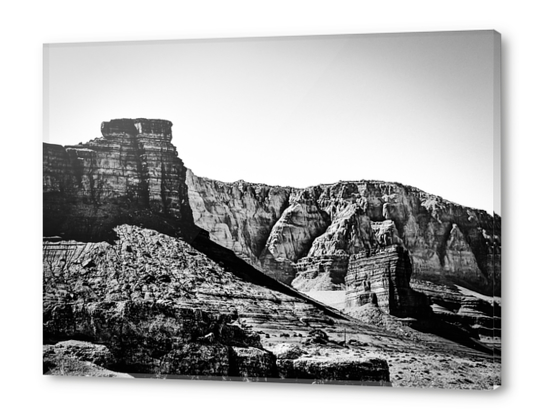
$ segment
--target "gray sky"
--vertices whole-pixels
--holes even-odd
[[[198,175],[225,181],[243,180],[277,185],[301,187],[344,180],[370,179],[401,182],[441,196],[460,204],[493,211],[494,175],[495,49],[499,41],[491,31],[437,33],[197,40],[130,43],[50,44],[45,48],[45,141],[65,145],[76,144],[100,136],[100,122],[117,118],[158,118],[173,121],[173,142],[186,165]]]

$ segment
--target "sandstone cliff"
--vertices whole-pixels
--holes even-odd
[[[399,316],[416,316],[428,314],[427,301],[423,294],[413,291],[410,286],[411,263],[406,250],[398,245],[392,245],[371,253],[359,253],[351,256],[346,277],[346,313],[355,312],[358,308],[368,303],[375,304],[384,311]]]
[[[233,184],[220,183],[221,190],[215,189],[216,182],[190,174],[187,179],[191,204],[197,225],[210,231],[219,229],[221,233],[213,239],[234,251],[242,249],[244,258],[270,275],[298,286],[303,290],[342,288],[344,284],[347,262],[350,255],[401,242],[408,251],[412,260],[412,277],[442,284],[457,284],[488,295],[500,295],[500,216],[489,216],[485,211],[464,207],[414,188],[396,183],[372,181],[345,182],[300,189],[248,185],[243,182],[244,190]],[[241,203],[250,198],[251,189],[271,189],[282,198],[279,208],[288,200],[288,205],[277,219],[277,212],[260,222],[263,226],[257,235],[240,228],[244,220],[259,211],[268,211],[261,201],[253,201],[250,211]],[[214,209],[228,207],[229,217],[218,221]],[[315,274],[306,274],[320,270],[320,281],[303,281]],[[393,221],[395,231],[387,231],[384,221]],[[229,193],[236,193],[237,201],[233,201]],[[221,238],[235,238],[231,243]],[[233,217],[237,223],[229,222]]]
[[[188,196],[195,223],[202,228],[208,231],[212,240],[234,251],[237,255],[257,268],[262,268],[259,257],[263,252],[272,229],[289,205],[289,197],[293,189],[246,183],[241,181],[232,184],[197,177],[188,168],[186,182],[188,186]],[[281,272],[275,270],[276,278],[284,278]]]
[[[162,120],[131,119],[120,119],[102,123],[101,129],[103,137],[75,146],[66,147],[44,143],[43,154],[44,236],[60,235],[67,238],[96,241],[113,239],[113,227],[123,223],[139,224],[174,233],[182,225],[184,234],[188,235],[193,224],[185,180],[186,169],[175,148],[171,143],[171,122]]]
[[[294,378],[327,381],[385,381],[389,372],[382,360],[358,364],[362,352],[336,347],[343,335],[355,343],[382,341],[382,347],[427,350],[423,345],[405,341],[365,325],[299,292],[326,291],[344,293],[345,312],[365,318],[367,304],[376,304],[377,310],[400,316],[442,317],[454,322],[468,319],[468,331],[453,332],[462,343],[479,333],[492,337],[498,307],[475,295],[460,294],[459,286],[493,296],[500,285],[500,218],[450,203],[409,186],[372,181],[344,182],[301,189],[266,186],[244,182],[224,183],[197,177],[186,169],[171,141],[171,123],[163,120],[123,119],[102,123],[102,137],[74,146],[44,145],[44,268],[46,283],[44,290],[44,333],[51,344],[73,339],[108,344],[108,349],[119,361],[115,367],[147,374]],[[62,346],[46,349],[51,373],[72,366],[112,375],[105,366],[87,366],[93,360],[77,359]],[[422,339],[449,352],[455,345],[428,335]],[[285,343],[302,346],[302,351],[288,350],[274,348]]]
[[[459,288],[488,296],[500,296],[500,216],[461,206],[415,188],[395,183],[372,181],[342,182],[303,189],[285,188],[243,183],[227,184],[200,178],[190,172],[187,181],[195,224],[207,230],[221,232],[212,239],[231,249],[255,267],[272,277],[339,309],[355,316],[366,303],[373,303],[386,312],[401,317],[433,317],[460,325],[470,333],[492,346],[500,344],[500,304],[496,302],[489,305],[481,297],[466,297]],[[253,191],[271,191],[282,198],[271,215],[267,198],[260,196],[257,200]],[[251,216],[262,212],[270,216],[259,220],[261,228],[256,235],[254,229],[242,228]],[[433,331],[446,329],[441,325],[433,323]],[[471,306],[479,308],[469,315]],[[251,207],[243,205],[248,199]],[[275,209],[283,208],[281,215]],[[232,238],[228,242],[220,238]]]

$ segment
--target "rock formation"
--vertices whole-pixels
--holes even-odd
[[[163,120],[121,119],[102,123],[102,137],[72,147],[44,144],[43,188],[44,230],[44,370],[54,374],[73,371],[112,377],[117,372],[151,376],[262,378],[345,383],[389,383],[389,370],[385,360],[368,351],[390,348],[417,351],[433,348],[465,354],[465,348],[431,335],[423,335],[424,345],[408,325],[389,333],[362,323],[299,292],[328,291],[344,293],[346,312],[367,320],[367,304],[387,314],[468,323],[468,331],[451,331],[464,342],[477,334],[491,337],[492,328],[500,327],[493,316],[501,310],[496,300],[489,303],[475,293],[497,296],[500,285],[500,217],[465,208],[401,184],[372,181],[344,182],[301,189],[268,186],[243,182],[227,183],[199,178],[186,169],[171,141],[171,123]],[[89,357],[100,352],[94,345],[105,345],[112,358]],[[282,344],[300,345],[301,351],[283,351]],[[76,339],[88,344],[73,344]]]
[[[288,205],[279,217],[266,219],[258,239],[258,252],[243,252],[243,258],[270,276],[284,282],[305,293],[325,291],[341,291],[345,297],[341,308],[346,305],[350,313],[356,313],[356,308],[373,300],[389,313],[400,316],[417,316],[430,313],[429,304],[440,317],[447,311],[460,316],[457,286],[489,296],[500,296],[500,219],[498,215],[491,216],[483,211],[464,207],[414,188],[396,183],[373,181],[357,181],[323,185],[301,189],[284,188],[282,206],[288,198]],[[213,217],[203,215],[214,211],[204,203],[211,203],[215,208],[232,202],[226,193],[228,184],[222,184],[221,192],[215,192],[213,182],[190,174],[187,180],[196,225],[212,231],[216,225]],[[233,250],[239,249],[250,250],[255,237],[249,234],[239,235],[237,227],[225,219],[220,224],[221,231],[235,238],[235,247],[215,236],[217,242]],[[240,226],[246,213],[242,206],[229,206],[230,220],[235,219]],[[471,327],[480,325],[473,319],[459,316],[460,320]],[[450,302],[442,292],[447,286],[455,296]],[[243,201],[244,192],[237,189],[237,201]],[[409,282],[425,286],[414,290]],[[278,194],[281,187],[268,187]],[[266,240],[263,236],[263,232],[270,232]],[[256,203],[251,212],[259,211]],[[337,297],[324,302],[337,302]]]
[[[331,356],[323,356],[319,350],[326,347],[328,333],[324,342],[304,345],[304,353],[277,364],[272,345],[283,336],[300,340],[316,328],[328,331],[329,335],[341,334],[347,329],[352,336],[367,336],[375,333],[345,318],[323,311],[301,296],[289,296],[235,276],[185,242],[154,231],[123,224],[115,229],[118,239],[114,244],[100,243],[89,246],[74,241],[44,243],[44,320],[45,358],[49,370],[66,364],[66,358],[95,364],[99,367],[121,371],[132,375],[179,377],[201,376],[209,377],[286,379],[350,383],[389,382],[389,373],[386,361],[376,358],[354,357],[337,346],[330,348]],[[56,266],[49,260],[60,261],[62,252],[69,256],[69,264]]]
[[[349,313],[366,304],[370,303],[374,304],[386,312],[398,316],[416,316],[428,314],[427,300],[423,294],[413,291],[410,286],[411,263],[407,252],[401,245],[391,245],[372,253],[359,253],[351,256],[348,266],[348,271],[345,278],[346,286],[346,312]]]
[[[139,224],[174,233],[182,223],[184,235],[188,234],[193,222],[191,209],[188,204],[188,194],[185,181],[186,169],[171,142],[171,122],[162,120],[131,119],[120,119],[102,123],[102,137],[92,140],[85,144],[66,147],[44,143],[43,154],[44,232],[44,236],[58,235],[75,239],[96,241],[107,239],[111,241],[114,227],[123,223]]]
[[[413,277],[439,284],[458,284],[488,295],[500,295],[500,216],[489,216],[486,212],[461,206],[414,188],[395,183],[372,181],[357,181],[325,185],[303,189],[283,188],[283,204],[288,197],[289,205],[279,218],[267,218],[258,238],[259,250],[244,258],[276,279],[285,273],[275,273],[275,267],[290,266],[288,282],[303,283],[307,266],[311,272],[317,264],[315,258],[322,258],[325,275],[319,275],[330,289],[336,288],[338,284],[344,284],[345,260],[362,250],[371,250],[387,240],[389,245],[400,240],[411,255]],[[229,212],[238,221],[245,210],[235,205],[229,206],[231,198],[226,192],[227,184],[221,183],[222,190],[214,191],[214,182],[191,174],[187,180],[191,207],[196,215],[195,224],[211,232],[218,223],[213,217],[204,217],[205,209],[212,215],[212,208],[222,205],[229,207]],[[215,241],[233,250],[239,249],[250,250],[254,235],[238,235],[238,225],[223,219],[219,225],[224,237],[235,236],[235,247],[216,236]],[[387,220],[395,222],[396,233],[374,231],[378,224]],[[325,287],[315,281],[301,290]],[[244,200],[244,192],[237,189],[238,201]],[[270,232],[262,249],[263,231]],[[280,187],[267,187],[279,192]]]
[[[211,239],[221,245],[234,251],[239,257],[258,268],[262,268],[259,257],[264,249],[272,229],[288,206],[291,189],[246,183],[241,180],[232,184],[196,177],[189,168],[187,174],[188,196],[195,223],[199,226],[208,231]]]

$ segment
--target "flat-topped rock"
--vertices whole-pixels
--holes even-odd
[[[106,122],[102,122],[101,129],[102,134],[106,139],[119,138],[127,138],[146,137],[161,140],[165,140],[170,141],[172,137],[172,124],[170,121],[158,119],[149,119],[140,118],[136,119],[114,119]]]
[[[101,124],[104,137],[67,147],[45,144],[43,151],[44,235],[90,241],[110,240],[113,228],[119,224],[126,223],[140,224],[172,233],[179,229],[181,223],[186,234],[193,225],[192,213],[188,203],[188,195],[185,181],[186,169],[171,141],[171,122],[163,120],[131,119],[117,119]]]

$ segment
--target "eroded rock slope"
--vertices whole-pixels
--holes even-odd
[[[492,366],[492,376],[498,366],[488,356],[434,336],[420,334],[397,320],[395,329],[369,325],[319,308],[302,296],[289,295],[238,277],[184,241],[152,230],[122,224],[115,229],[118,238],[112,244],[104,242],[89,244],[74,241],[44,242],[44,371],[53,374],[90,374],[98,376],[136,376],[179,378],[208,378],[386,385],[391,383],[389,361],[409,352],[419,358],[434,358],[439,354],[476,360]],[[475,386],[492,387],[493,376],[483,380]]]
[[[389,382],[389,371],[385,359],[374,357],[361,351],[350,351],[336,344],[328,344],[330,337],[348,331],[350,336],[366,341],[382,332],[325,311],[300,296],[291,296],[237,277],[182,240],[150,230],[123,224],[115,229],[118,238],[114,243],[44,242],[44,336],[49,370],[67,363],[50,357],[75,346],[93,351],[72,350],[66,357],[90,362],[133,375],[162,376],[195,376],[333,381],[356,383],[372,382],[382,384]],[[286,355],[284,346],[276,346],[291,337],[298,345]],[[389,335],[386,339],[397,345],[405,343]],[[105,347],[99,355],[93,349],[97,343]],[[70,340],[81,340],[72,345],[62,344]]]
[[[212,233],[214,240],[237,252],[242,249],[244,258],[277,278],[284,274],[275,274],[274,265],[290,267],[288,283],[307,276],[307,271],[315,271],[320,260],[324,268],[320,267],[323,286],[318,282],[299,286],[306,290],[321,287],[330,289],[344,283],[346,272],[345,259],[357,253],[400,242],[411,254],[413,277],[442,284],[458,284],[488,295],[500,295],[500,216],[489,216],[485,211],[464,207],[414,188],[396,183],[373,181],[341,182],[302,189],[272,187],[244,182],[228,184],[200,178],[191,173],[187,178],[190,201],[196,224]],[[244,228],[244,224],[259,211],[269,214],[269,199],[259,191],[273,191],[274,196],[280,196],[280,205],[274,207],[273,216],[260,219],[260,225],[264,225],[258,232]],[[393,229],[382,229],[382,222],[393,221]],[[308,264],[304,258],[310,258],[313,264]],[[228,212],[228,217],[215,216]],[[276,210],[284,208],[279,216]]]
[[[237,182],[230,184],[198,178],[186,169],[171,141],[171,123],[163,120],[123,119],[102,123],[102,137],[70,147],[44,144],[44,334],[47,344],[44,370],[55,373],[73,369],[115,376],[108,368],[144,375],[283,378],[314,381],[387,382],[386,350],[424,352],[432,348],[449,353],[482,355],[443,339],[409,329],[412,320],[395,321],[401,325],[390,332],[364,324],[299,292],[318,290],[345,293],[346,312],[363,319],[372,312],[404,316],[440,313],[455,322],[462,315],[491,333],[491,324],[477,322],[496,306],[479,303],[479,297],[459,293],[457,284],[487,294],[494,274],[499,274],[499,217],[493,219],[483,212],[467,209],[399,184],[364,181],[312,187],[302,190]],[[97,365],[73,340],[105,346],[112,356],[107,365]],[[473,330],[459,332],[460,341],[469,340]]]
[[[498,303],[490,305],[474,296],[466,297],[458,289],[462,287],[485,296],[500,296],[500,216],[461,206],[415,188],[396,183],[373,181],[340,182],[301,189],[274,187],[243,182],[225,184],[188,174],[187,179],[190,201],[196,224],[212,233],[213,240],[233,250],[253,265],[270,276],[291,285],[298,290],[317,296],[351,313],[368,302],[375,303],[386,312],[400,316],[418,316],[432,313],[478,329],[491,341],[494,337],[492,331],[499,337],[500,307]],[[268,213],[269,201],[262,191],[273,191],[274,196],[281,196],[279,208],[284,208],[280,216],[275,209],[272,216],[259,220],[264,226],[257,232],[242,227],[259,211]],[[248,199],[251,206],[244,206]]]

